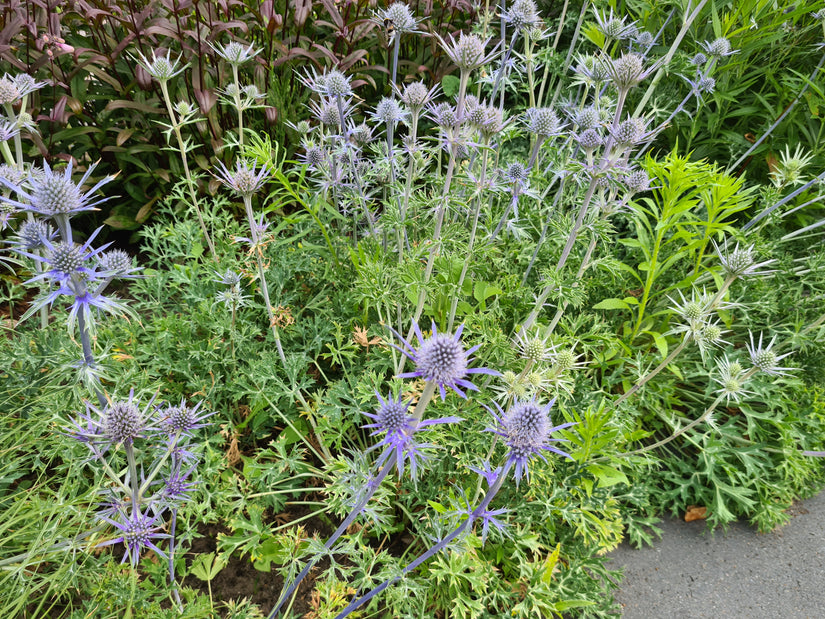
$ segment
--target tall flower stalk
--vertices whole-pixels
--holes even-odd
[[[141,66],[159,83],[170,120],[169,130],[175,135],[178,150],[184,170],[185,179],[191,201],[201,229],[213,259],[216,265],[219,261],[214,244],[206,226],[200,206],[196,189],[197,185],[189,167],[187,154],[193,147],[182,137],[181,128],[185,124],[186,118],[179,118],[170,96],[168,85],[169,80],[183,72],[187,65],[178,67],[178,60],[172,61],[168,52],[165,56],[156,56],[151,62],[144,56],[140,55]]]

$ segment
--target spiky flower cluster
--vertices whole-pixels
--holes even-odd
[[[405,85],[401,98],[405,105],[413,112],[420,112],[431,100],[434,93],[432,89],[428,89],[423,82],[413,82]]]
[[[772,264],[777,261],[773,259],[757,263],[753,253],[754,245],[745,248],[741,248],[738,242],[733,250],[729,252],[726,237],[722,250],[714,241],[714,246],[726,277],[736,278],[747,277],[770,274],[772,270],[761,270],[767,266]]]
[[[486,54],[485,49],[487,43],[475,34],[466,34],[462,32],[457,42],[452,36],[448,41],[438,37],[440,43],[445,52],[452,62],[463,72],[469,72],[479,68],[491,61],[495,54]]]
[[[46,242],[52,240],[55,234],[55,230],[45,221],[35,219],[25,221],[21,224],[17,234],[16,248],[27,252],[31,252],[41,247],[44,247]]]
[[[411,10],[408,5],[402,2],[393,2],[386,9],[378,11],[378,17],[380,21],[389,20],[394,30],[399,33],[416,32],[418,21],[413,15]]]
[[[147,548],[151,549],[163,558],[167,558],[165,553],[155,544],[153,540],[170,538],[170,534],[162,533],[162,523],[157,515],[153,516],[137,511],[131,511],[123,509],[118,509],[115,517],[100,516],[101,519],[115,527],[121,536],[98,544],[99,547],[121,543],[127,548],[121,563],[129,559],[131,565],[136,566],[139,562],[141,553]]]
[[[610,78],[617,90],[627,90],[639,84],[646,76],[648,72],[645,70],[644,61],[641,55],[634,53],[623,53],[620,57],[608,60],[606,65]]]
[[[706,41],[702,44],[702,46],[709,56],[718,58],[728,56],[737,53],[737,51],[732,49],[731,45],[728,39],[724,37],[720,37],[710,42]]]
[[[558,116],[552,108],[542,107],[544,108],[530,108],[525,112],[527,128],[530,133],[542,138],[548,138],[561,134],[562,124]]]
[[[750,332],[750,343],[747,347],[752,364],[759,370],[767,374],[777,376],[786,374],[794,368],[782,367],[778,366],[778,362],[792,354],[791,352],[779,355],[772,349],[777,338],[776,334],[767,345],[763,345],[763,334],[760,332],[758,343],[755,343],[754,336]]]
[[[247,48],[237,42],[233,41],[225,45],[214,45],[213,48],[220,58],[232,65],[239,66],[245,63],[259,54],[261,50],[255,48],[250,44]]]
[[[44,160],[42,170],[31,172],[25,182],[14,184],[0,176],[0,183],[18,194],[19,200],[15,201],[9,198],[4,199],[24,210],[37,213],[47,218],[69,217],[80,212],[95,210],[97,205],[109,198],[93,199],[95,192],[114,178],[107,176],[100,180],[90,189],[85,192],[81,189],[94,171],[95,164],[91,165],[76,184],[72,179],[72,163],[70,162],[62,172],[54,171]]]
[[[161,55],[153,57],[150,62],[142,53],[138,52],[140,66],[152,77],[160,83],[165,83],[185,70],[186,64],[179,66],[179,58],[172,60],[170,54],[168,50],[165,56]]]
[[[635,26],[635,22],[628,24],[624,23],[626,18],[618,18],[611,8],[610,13],[602,13],[594,8],[594,16],[596,20],[596,27],[606,38],[614,40],[620,40],[635,36],[638,31]]]
[[[16,100],[20,98],[20,93],[14,81],[7,75],[6,74],[0,81],[0,105],[3,105],[15,102]]]
[[[623,178],[626,187],[629,193],[633,194],[647,191],[650,187],[650,179],[647,173],[643,170],[635,170]]]
[[[170,434],[181,433],[189,436],[195,430],[205,427],[210,424],[203,423],[204,420],[215,413],[203,413],[199,410],[203,402],[199,402],[194,406],[188,406],[183,399],[179,405],[169,405],[159,413],[166,429]]]
[[[714,376],[713,380],[718,383],[722,387],[716,391],[725,397],[728,403],[732,398],[735,402],[739,402],[741,397],[750,393],[743,388],[746,380],[745,375],[745,370],[739,362],[735,361],[731,362],[726,356],[722,359],[717,361],[718,376]]]
[[[503,14],[504,20],[516,30],[520,31],[529,30],[537,27],[542,23],[534,0],[515,0]]]
[[[543,407],[534,399],[526,401],[517,401],[505,412],[495,403],[500,415],[491,412],[496,422],[496,427],[486,429],[504,438],[505,443],[509,449],[508,459],[514,466],[514,474],[517,484],[522,476],[529,477],[529,461],[536,455],[545,460],[542,451],[550,451],[562,456],[573,459],[569,454],[553,446],[554,443],[566,440],[551,437],[553,433],[575,424],[570,422],[553,427],[548,414],[556,400],[552,400]]]
[[[617,143],[624,146],[634,145],[644,137],[646,126],[644,119],[635,117],[622,121],[613,133],[614,138]]]
[[[592,128],[585,130],[575,138],[583,150],[588,151],[592,151],[600,147],[603,143],[602,137],[600,136],[599,132]]]
[[[202,422],[207,415],[199,413],[200,404],[189,408],[183,400],[179,406],[169,406],[162,410],[154,404],[154,396],[143,407],[132,390],[127,399],[110,401],[100,408],[86,402],[86,412],[75,419],[67,433],[90,448],[94,459],[106,462],[104,470],[114,483],[104,491],[106,499],[97,517],[116,528],[117,536],[97,545],[104,546],[121,543],[127,548],[122,561],[129,559],[133,566],[137,564],[143,551],[149,549],[166,558],[154,540],[171,538],[163,530],[167,528],[162,517],[188,498],[195,484],[186,480],[194,470],[198,458],[186,448],[192,430],[206,426]],[[192,463],[186,471],[181,467],[186,460]],[[120,452],[125,452],[125,463]],[[126,473],[114,473],[124,469]]]
[[[141,437],[145,429],[146,422],[142,413],[131,397],[128,401],[110,403],[102,413],[102,424],[103,434],[114,444],[130,444],[137,438]]]
[[[383,97],[379,102],[372,115],[375,121],[381,123],[387,123],[396,124],[406,119],[407,113],[395,98],[387,97]]]
[[[222,162],[218,161],[219,169],[216,176],[224,185],[242,197],[249,198],[261,189],[269,176],[269,167],[263,166],[258,170],[255,162],[244,159],[237,159],[234,171],[229,171]]]

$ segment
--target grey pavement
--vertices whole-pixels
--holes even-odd
[[[616,598],[623,608],[624,619],[712,618],[717,619],[793,619],[800,618],[825,619],[825,492],[795,505],[790,512],[793,516],[788,524],[768,534],[760,534],[746,523],[733,523],[726,534],[719,530],[713,535],[707,533],[705,521],[667,520],[657,526],[663,529],[662,538],[650,546],[637,550],[624,543],[611,554],[610,568],[614,569],[624,566],[624,578]]]

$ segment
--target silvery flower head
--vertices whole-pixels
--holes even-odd
[[[417,26],[420,20],[414,17],[411,10],[408,5],[402,2],[394,2],[385,9],[377,11],[377,18],[380,25],[384,25],[389,20],[388,25],[391,25],[394,31],[400,34],[417,31]]]
[[[778,362],[792,354],[791,352],[782,355],[778,355],[772,349],[776,340],[776,334],[767,345],[763,345],[763,334],[760,332],[758,344],[755,343],[753,334],[750,332],[750,343],[747,347],[752,364],[758,369],[763,372],[770,375],[784,375],[793,370],[795,368],[782,367],[778,366]]]
[[[634,194],[646,191],[650,188],[650,179],[646,171],[640,169],[631,172],[622,179],[629,194],[633,195]]]
[[[527,128],[530,133],[542,138],[548,138],[556,136],[560,134],[563,126],[558,116],[552,108],[545,107],[541,108],[530,108],[525,112]]]
[[[694,334],[694,339],[699,347],[701,355],[704,361],[713,348],[719,348],[731,344],[723,339],[725,331],[720,325],[718,320],[704,324],[700,330]]]
[[[387,97],[383,97],[377,105],[372,115],[373,120],[379,123],[390,124],[394,125],[404,120],[407,116],[407,112],[403,109],[395,98]]]
[[[325,150],[322,146],[316,145],[309,145],[305,147],[305,152],[299,156],[300,161],[311,168],[318,168],[324,165],[327,159],[327,155]]]
[[[10,104],[16,102],[20,97],[20,93],[14,80],[6,73],[0,81],[0,105]]]
[[[121,279],[138,277],[137,274],[142,268],[133,266],[132,258],[126,251],[119,249],[114,249],[103,252],[97,256],[97,263],[96,270],[104,276]]]
[[[603,13],[594,8],[594,16],[596,20],[596,27],[607,39],[618,40],[635,36],[638,31],[635,26],[635,22],[628,24],[624,23],[626,18],[618,18],[611,8],[609,13]]]
[[[621,122],[613,132],[613,137],[617,144],[624,146],[631,146],[641,141],[647,137],[646,133],[646,123],[643,118],[633,117]]]
[[[616,59],[605,58],[605,62],[610,78],[616,89],[620,91],[627,90],[638,85],[652,72],[651,68],[645,69],[643,56],[635,53],[624,53]]]
[[[180,58],[172,60],[170,56],[170,51],[167,51],[165,56],[162,55],[154,56],[150,62],[142,53],[138,52],[139,59],[139,63],[147,73],[160,83],[164,83],[168,81],[185,70],[188,64],[178,66]]]
[[[468,123],[479,131],[484,136],[488,138],[498,134],[504,129],[505,123],[503,112],[497,106],[477,105],[467,115],[467,119]]]
[[[600,115],[598,110],[592,106],[587,106],[580,110],[576,110],[572,119],[581,131],[595,128],[600,124]]]
[[[534,363],[538,363],[550,360],[554,357],[555,349],[553,345],[548,343],[548,335],[542,338],[538,332],[531,332],[527,330],[523,330],[515,337],[515,343],[518,348],[520,356]]]
[[[26,73],[20,73],[13,78],[13,81],[18,91],[21,98],[41,88],[47,84],[47,82],[37,82],[33,77]]]
[[[739,362],[735,361],[731,362],[726,356],[722,359],[717,361],[717,371],[718,375],[713,377],[713,380],[722,386],[716,392],[724,396],[728,403],[732,398],[735,402],[739,402],[740,397],[753,393],[744,389],[745,377],[744,379],[745,371]]]
[[[300,78],[302,82],[315,92],[323,96],[333,98],[349,96],[352,92],[350,78],[337,69],[331,69],[320,75],[313,71],[311,76],[304,77]]]
[[[267,166],[263,166],[258,170],[255,162],[240,158],[236,160],[235,170],[230,172],[222,162],[218,162],[219,170],[216,176],[224,185],[242,197],[246,198],[250,197],[261,189],[269,176],[269,170]]]
[[[392,330],[401,343],[403,347],[393,346],[411,360],[415,365],[415,371],[398,375],[402,378],[421,378],[438,386],[442,399],[446,398],[445,387],[450,388],[463,398],[467,397],[462,389],[479,390],[465,377],[470,374],[484,374],[496,376],[498,372],[484,368],[469,368],[473,360],[471,355],[480,347],[477,345],[465,351],[461,339],[463,324],[451,335],[438,333],[434,321],[432,325],[432,336],[428,338],[424,337],[417,323],[413,322],[413,329],[419,341],[418,350],[397,332]]]
[[[487,64],[495,58],[497,52],[484,53],[489,40],[485,41],[474,34],[466,34],[462,32],[457,41],[451,34],[448,41],[436,35],[441,46],[451,61],[463,72],[470,72]]]
[[[254,48],[252,44],[246,47],[237,42],[233,41],[225,45],[222,44],[210,45],[220,57],[231,65],[238,66],[244,64],[259,54],[261,50]]]
[[[97,182],[92,188],[84,193],[81,189],[94,170],[96,164],[91,164],[77,184],[72,181],[72,164],[71,160],[61,173],[53,171],[44,159],[42,171],[30,173],[26,183],[12,184],[0,175],[0,184],[4,185],[18,194],[20,201],[14,201],[6,197],[5,200],[24,210],[37,213],[47,218],[63,216],[70,217],[79,212],[95,210],[97,205],[107,200],[108,198],[92,200],[94,193],[115,177],[108,176]]]
[[[419,81],[410,83],[405,85],[400,95],[401,100],[410,111],[417,114],[432,101],[440,87],[438,86],[428,89],[424,83]]]
[[[322,125],[336,128],[341,126],[341,119],[338,106],[336,102],[328,99],[324,99],[319,103],[310,100],[310,108],[313,114]]]
[[[708,55],[708,56],[718,58],[732,55],[738,52],[738,50],[733,50],[728,39],[724,37],[720,37],[712,41],[706,41],[702,43],[702,47]]]
[[[654,43],[654,37],[652,33],[645,31],[641,31],[636,34],[634,38],[634,42],[640,49],[645,50],[651,47]]]
[[[571,68],[576,74],[573,80],[574,84],[583,84],[590,88],[599,89],[610,77],[608,62],[598,56],[591,54],[577,54],[576,64]]]
[[[691,57],[690,63],[698,68],[707,63],[707,56],[700,52]]]
[[[526,166],[520,162],[513,162],[503,169],[501,176],[505,183],[512,186],[524,187],[528,180],[529,173]]]
[[[428,108],[428,115],[430,119],[442,129],[451,129],[459,126],[459,119],[455,107],[445,102],[443,102]]]
[[[552,445],[568,439],[551,438],[553,433],[571,426],[576,422],[569,422],[553,427],[550,418],[550,411],[556,400],[552,400],[543,407],[534,399],[523,401],[515,401],[506,413],[496,402],[494,404],[499,413],[498,415],[488,408],[495,420],[496,426],[486,430],[501,436],[509,449],[508,460],[515,467],[514,474],[517,484],[523,475],[529,479],[529,462],[535,455],[546,461],[542,451],[550,451],[559,455],[572,459],[569,454]]]
[[[764,267],[774,263],[775,259],[765,261],[757,263],[753,254],[754,244],[746,248],[741,248],[738,242],[732,251],[728,251],[727,238],[724,241],[723,250],[718,246],[715,241],[713,243],[720,261],[725,276],[734,278],[764,275],[774,272],[770,270],[760,270]]]
[[[591,152],[599,147],[603,144],[602,138],[597,130],[593,128],[589,128],[576,136],[576,139],[582,149],[587,152]]]
[[[18,168],[15,166],[11,166],[7,164],[1,164],[0,169],[0,185],[10,186],[14,186],[22,184],[27,180],[28,176],[27,172]]]
[[[510,6],[502,15],[505,22],[518,31],[530,30],[540,25],[541,21],[536,4],[533,0],[516,0]]]

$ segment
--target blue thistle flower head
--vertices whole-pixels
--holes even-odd
[[[136,509],[130,514],[120,511],[112,518],[105,516],[98,516],[103,520],[117,528],[120,533],[119,537],[98,544],[99,547],[120,543],[124,544],[126,551],[121,563],[125,562],[128,557],[133,567],[137,565],[144,549],[149,548],[165,559],[166,555],[162,552],[152,540],[157,539],[169,539],[170,535],[160,532],[162,525],[158,515],[150,516]]]
[[[415,371],[401,374],[399,378],[422,378],[426,381],[435,383],[439,388],[442,400],[446,398],[446,388],[450,388],[466,400],[466,395],[462,389],[478,391],[477,387],[465,377],[470,374],[486,374],[496,376],[501,375],[497,371],[485,368],[468,368],[472,362],[472,353],[479,349],[479,344],[465,351],[460,339],[464,326],[460,326],[453,335],[439,334],[433,321],[432,326],[432,337],[424,338],[417,323],[413,322],[413,327],[420,344],[417,350],[399,333],[391,329],[404,347],[393,346],[411,360],[416,366]]]
[[[216,413],[214,412],[205,413],[199,410],[203,402],[199,402],[194,406],[187,406],[184,398],[179,405],[170,405],[163,409],[160,414],[166,429],[171,435],[179,432],[184,435],[191,436],[191,431],[211,425],[208,423],[202,423],[205,419]]]
[[[394,452],[396,459],[399,475],[403,474],[405,460],[408,460],[412,478],[416,477],[418,461],[425,459],[421,449],[433,446],[426,443],[419,443],[414,440],[415,433],[429,426],[462,421],[459,417],[451,416],[435,419],[418,421],[408,413],[411,401],[404,402],[400,394],[396,400],[389,394],[386,401],[376,390],[375,394],[380,404],[375,413],[362,413],[376,422],[362,426],[365,429],[374,429],[372,435],[386,433],[383,439],[371,449],[385,447],[384,453],[379,459],[379,464],[385,460]]]
[[[132,444],[136,438],[143,438],[155,431],[155,419],[152,407],[154,396],[142,409],[134,394],[134,390],[130,390],[129,399],[111,401],[102,410],[86,401],[86,412],[72,422],[72,429],[67,433],[81,442],[89,444],[100,444],[105,447],[123,444]]]
[[[29,187],[24,189],[24,183],[15,184],[0,175],[0,184],[14,191],[19,197],[18,201],[7,198],[3,199],[23,210],[37,213],[47,218],[70,217],[78,212],[97,210],[96,206],[109,198],[93,199],[98,189],[113,179],[113,176],[107,176],[83,193],[82,188],[95,168],[95,164],[90,165],[80,180],[76,183],[72,181],[72,163],[70,162],[62,172],[54,172],[44,160],[42,171],[32,172],[25,182]]]
[[[551,438],[552,433],[573,426],[576,422],[569,422],[553,427],[549,413],[556,399],[551,400],[547,405],[542,406],[534,399],[523,401],[516,400],[506,413],[501,408],[498,404],[494,403],[499,412],[499,416],[488,408],[494,417],[497,425],[486,430],[501,436],[509,449],[508,461],[514,465],[514,474],[517,484],[523,475],[529,479],[528,462],[536,455],[546,461],[542,452],[547,451],[572,459],[569,454],[551,445],[568,439]]]

